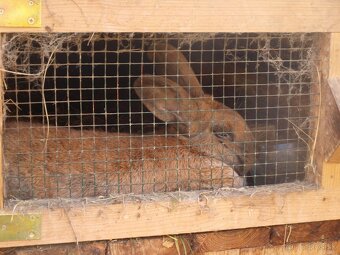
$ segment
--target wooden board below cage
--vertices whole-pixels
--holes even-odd
[[[61,245],[38,247],[26,247],[26,248],[4,251],[6,255],[42,255],[47,253],[51,255],[62,254],[75,254],[90,255],[95,254],[99,255],[104,254],[110,255],[115,254],[127,255],[128,254],[161,254],[166,255],[179,254],[190,254],[188,249],[186,252],[182,247],[176,248],[174,241],[170,237],[164,239],[160,238],[156,240],[159,246],[153,246],[154,242],[142,241],[137,239],[126,242],[113,240],[107,244],[107,242],[98,242],[87,244],[78,244]],[[322,241],[318,242],[298,243],[297,244],[249,248],[234,249],[221,251],[200,253],[196,253],[194,254],[207,255],[246,255],[250,254],[269,255],[289,255],[293,254],[297,255],[314,254],[339,254],[340,250],[340,241]],[[173,245],[169,248],[167,248],[168,242]],[[147,251],[152,253],[144,253]]]
[[[146,254],[205,254],[215,252],[230,251],[235,251],[239,249],[243,252],[249,249],[249,251],[261,250],[262,251],[266,250],[271,251],[271,254],[283,247],[288,251],[297,246],[299,247],[298,251],[310,251],[311,247],[323,249],[315,249],[322,252],[326,247],[329,251],[332,248],[340,248],[340,246],[336,246],[332,247],[332,242],[336,243],[340,236],[339,230],[340,224],[340,220],[337,221],[331,221],[307,223],[243,229],[215,232],[210,232],[199,234],[177,235],[129,239],[119,240],[65,244],[49,246],[27,247],[18,248],[14,250],[6,249],[2,251],[6,254],[15,255],[63,254],[68,254],[80,252],[83,254]],[[315,246],[312,242],[318,242],[320,246]],[[321,242],[328,245],[322,248]]]
[[[123,201],[116,204],[106,200],[83,200],[77,204],[69,200],[63,205],[53,206],[53,201],[49,200],[44,203],[22,202],[14,205],[1,213],[11,213],[38,212],[42,214],[42,238],[38,240],[0,243],[0,247],[22,246],[43,244],[76,242],[151,236],[224,230],[225,229],[235,229],[314,221],[339,219],[340,205],[340,190],[316,190],[307,186],[292,184],[285,184],[258,188],[254,188],[243,191],[230,191],[223,195],[215,193],[174,193],[167,195],[167,199],[154,197],[140,197],[129,202],[128,196],[122,197]]]

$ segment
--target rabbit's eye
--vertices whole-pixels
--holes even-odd
[[[221,139],[227,139],[231,141],[233,141],[234,137],[232,133],[228,132],[219,132],[215,133],[216,136]]]

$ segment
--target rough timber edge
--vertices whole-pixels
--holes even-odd
[[[42,217],[41,240],[9,242],[0,243],[0,247],[26,246],[33,245],[78,242],[96,240],[105,240],[164,235],[236,229],[265,226],[340,219],[340,190],[324,189],[317,189],[310,185],[302,184],[287,184],[237,190],[222,190],[218,192],[179,192],[168,194],[163,197],[155,196],[129,196],[114,198],[110,201],[106,200],[63,200],[34,201],[22,202],[18,201],[7,209],[0,213],[5,214],[40,213]]]
[[[6,27],[0,28],[0,32],[340,32],[340,2],[332,0],[301,0],[291,1],[279,0],[275,1],[261,0],[250,1],[246,0],[216,0],[213,4],[208,0],[147,0],[143,1],[123,0],[112,1],[108,0],[93,1],[79,0],[61,0],[57,1],[42,1],[42,26],[38,28],[16,28]]]

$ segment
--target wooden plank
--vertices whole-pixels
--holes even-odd
[[[135,254],[160,254],[164,255],[183,254],[191,254],[190,241],[187,236],[167,236],[163,237],[158,237],[144,238],[132,239],[120,241],[114,241],[110,242],[108,248],[111,253],[110,254],[128,255]]]
[[[192,249],[196,252],[200,253],[222,251],[232,249],[251,248],[272,245],[279,245],[303,242],[331,241],[340,239],[340,220],[336,220],[334,221],[327,221],[304,223],[288,225],[283,225],[268,227],[251,228],[214,232],[200,233],[191,235],[192,243]]]
[[[20,212],[21,205],[24,212],[32,211],[42,213],[42,238],[39,240],[10,242],[0,243],[0,247],[6,247],[84,241],[122,239],[126,238],[213,231],[285,224],[340,219],[340,189],[332,190],[328,189],[322,190],[310,190],[305,186],[298,187],[294,185],[277,185],[273,187],[269,186],[249,189],[220,197],[206,195],[195,197],[193,193],[185,195],[187,193],[173,194],[168,200],[154,201],[127,202],[103,205],[90,205],[76,206],[66,209],[50,209],[40,206],[38,208],[29,210],[34,204],[33,200],[29,204],[19,203],[15,208],[16,212]],[[9,208],[7,213],[13,213],[13,208]]]
[[[50,246],[28,247],[24,247],[20,249],[5,250],[3,254],[10,255],[47,255],[45,254],[52,255],[70,255],[74,254],[74,255],[78,254],[85,255],[106,255],[107,246],[107,242],[92,242],[94,243],[75,244],[77,243],[70,244],[56,245]],[[0,255],[2,255],[1,250]],[[110,254],[115,254],[114,252]]]
[[[241,249],[239,252],[240,255],[264,255],[266,251],[267,250],[263,247],[258,247],[260,248],[250,249]]]
[[[334,37],[325,36],[320,39],[320,52],[317,54],[320,56],[316,64],[317,68],[314,79],[316,82],[315,93],[321,93],[321,106],[316,108],[314,113],[321,117],[320,118],[317,128],[318,132],[315,146],[311,145],[316,148],[312,155],[313,159],[313,167],[307,168],[307,179],[311,182],[320,185],[322,184],[322,180],[325,176],[326,172],[322,171],[324,162],[328,159],[339,145],[340,143],[340,113],[337,107],[336,103],[329,86],[328,85],[328,81],[330,64],[329,57],[332,53],[330,50],[330,42]],[[317,97],[316,100],[320,101]]]
[[[329,63],[330,61],[329,68],[329,77],[340,77],[340,33],[332,33],[330,36],[330,56]]]
[[[340,188],[340,117],[339,106],[340,102],[335,101],[340,99],[340,92],[339,88],[336,89],[332,86],[336,85],[335,81],[340,80],[340,33],[332,33],[330,36],[329,66],[328,81],[329,87],[333,89],[333,95],[330,93],[331,89],[324,88],[322,91],[323,99],[322,97],[323,104],[321,116],[323,116],[323,119],[328,119],[328,124],[323,120],[322,123],[325,123],[325,126],[321,126],[319,134],[322,136],[329,136],[328,139],[323,141],[324,145],[320,145],[327,151],[324,160],[329,158],[328,162],[324,163],[321,183],[324,188],[336,189]],[[333,97],[335,93],[339,93],[339,98]],[[331,139],[331,143],[326,142]],[[340,83],[336,86],[340,85]]]
[[[330,45],[329,74],[328,82],[331,89],[339,110],[340,110],[340,33],[332,33],[330,39]],[[340,163],[340,158],[339,161]]]
[[[332,244],[331,251],[327,254],[332,254],[333,251],[333,254],[339,255],[340,253],[340,239],[339,241],[333,242]]]
[[[201,233],[194,236],[193,246],[196,251],[201,253],[211,251],[221,251],[230,249],[243,248],[264,246],[269,245],[270,241],[270,235],[271,229],[268,227],[261,227],[259,228],[253,228],[233,230],[215,232]]]
[[[3,117],[4,119],[3,112],[4,99],[3,97],[4,81],[4,77],[5,73],[2,71],[0,71],[0,105],[3,107],[0,107],[0,163],[0,209],[2,209],[4,205],[4,193],[3,166],[2,161],[3,163],[3,146],[2,142],[3,126]],[[2,47],[0,47],[0,69],[4,70],[2,62]],[[4,44],[3,43],[3,38],[1,34],[0,35],[0,45]]]
[[[138,238],[101,242],[91,242],[76,244],[68,244],[60,245],[16,248],[14,255],[23,254],[31,255],[36,254],[63,254],[68,251],[68,254],[76,254],[77,250],[84,251],[89,251],[89,254],[104,254],[105,251],[109,251],[109,254],[164,254],[202,254],[208,252],[215,252],[233,249],[241,249],[243,254],[247,251],[254,251],[259,252],[263,249],[245,249],[248,248],[283,245],[287,245],[302,242],[315,242],[319,241],[326,242],[337,240],[340,238],[340,220],[332,221],[305,223],[279,226],[232,230],[216,232],[212,232],[184,235]],[[5,249],[6,254],[10,253],[11,249]]]
[[[240,255],[256,254],[263,255],[301,255],[322,254],[328,254],[330,244],[326,243],[318,242],[314,243],[308,243],[300,244],[302,243],[292,245],[282,246],[277,246],[264,248],[260,248],[260,252],[256,252],[257,248],[253,249],[246,250],[242,249],[240,253]]]
[[[233,249],[231,250],[224,251],[218,252],[212,252],[204,253],[204,255],[240,255],[240,250],[238,249]]]
[[[333,88],[332,90],[339,108],[340,106],[340,89],[339,91],[340,85],[340,33],[333,33],[331,34],[330,43],[330,50],[329,59],[330,57],[329,63],[330,61],[329,68],[329,83],[331,88]],[[340,144],[328,161],[330,163],[340,163]],[[335,91],[336,95],[334,95]]]
[[[324,165],[322,175],[323,175],[322,180],[322,186],[323,188],[332,189],[340,189],[340,164],[338,163],[324,163]]]
[[[338,146],[338,147],[333,154],[329,159],[327,162],[330,163],[340,163],[340,146]]]
[[[296,244],[283,246],[263,247],[254,248],[246,249],[236,249],[218,252],[208,252],[203,255],[312,255],[321,254],[338,255],[339,251],[338,246],[339,248],[340,241],[336,241],[332,242],[326,242],[300,243]]]
[[[109,254],[118,254],[122,255],[127,254],[160,254],[164,255],[181,254],[190,254],[188,250],[187,253],[177,253],[177,250],[170,249],[164,250],[163,249],[159,250],[158,247],[151,247],[151,249],[134,249],[135,246],[141,247],[140,240],[134,240],[135,243],[133,247],[129,246],[132,242],[127,242],[121,246],[122,242],[111,242],[109,247],[105,242],[98,242],[87,244],[71,244],[65,245],[43,246],[31,248],[26,248],[11,250],[6,250],[4,254],[9,255],[23,255],[62,254],[68,255],[69,254],[96,254],[100,255]],[[205,255],[273,255],[277,254],[282,255],[292,255],[328,254],[332,254],[336,255],[340,253],[340,241],[336,241],[332,242],[319,242],[289,245],[285,246],[263,247],[238,249],[216,252],[206,252]],[[193,253],[197,255],[201,253]]]
[[[108,0],[93,1],[81,0],[60,0],[58,1],[43,1],[42,12],[43,27],[37,29],[31,28],[1,28],[2,32],[24,31],[71,32],[92,32],[96,31],[107,32],[195,32],[221,32],[225,31],[232,32],[340,32],[340,2],[335,0],[301,0],[291,1],[279,0],[275,1],[263,0],[250,1],[246,0],[217,0],[212,3],[208,0],[147,0],[143,1],[125,0],[112,1]]]
[[[338,107],[339,112],[340,110],[340,76],[338,77],[330,77],[328,80],[329,85],[331,89],[335,100]]]
[[[331,240],[336,240],[340,239],[340,220],[335,221],[327,221],[297,224],[289,225],[273,226],[271,230],[271,234],[270,243],[273,245],[279,245],[303,242],[311,242]]]

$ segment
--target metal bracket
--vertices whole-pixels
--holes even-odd
[[[38,214],[31,214],[27,215],[0,215],[0,242],[9,241],[35,240],[36,240],[41,238],[41,221],[42,217]]]
[[[41,27],[41,0],[0,0],[0,27]]]

